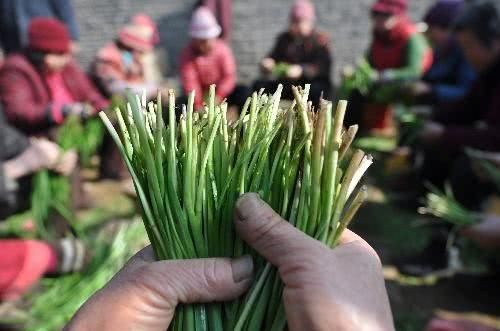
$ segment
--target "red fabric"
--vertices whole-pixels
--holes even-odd
[[[50,53],[69,53],[70,50],[71,40],[68,30],[64,24],[56,19],[50,18],[40,17],[38,18],[34,18],[30,23],[28,29],[28,47],[33,50],[42,51]]]
[[[399,68],[404,65],[405,55],[405,49],[409,39],[414,34],[418,32],[415,27],[408,19],[404,18],[387,34],[383,35],[376,34],[370,51],[370,59],[373,67],[380,71],[391,69]],[[369,129],[384,129],[389,127],[392,123],[392,108],[388,105],[380,105],[370,104],[365,106],[364,119],[365,128]],[[422,67],[422,73],[429,69],[432,62],[432,53],[428,51],[423,60]]]
[[[154,41],[153,43],[154,35],[154,31],[151,27],[145,26],[133,25],[129,25],[124,27],[119,31],[118,38],[121,43],[126,46],[133,50],[143,52],[147,52],[151,51],[154,47]]]
[[[19,54],[15,54],[8,57],[0,71],[0,100],[4,106],[3,110],[9,122],[18,128],[29,134],[38,133],[50,127],[53,123],[51,122],[50,115],[53,111],[52,99],[48,88],[41,75],[25,56]],[[62,70],[61,75],[65,85],[74,100],[81,102],[88,102],[98,111],[108,106],[109,102],[99,94],[84,72],[74,63],[70,63]]]
[[[61,72],[52,73],[44,75],[43,78],[49,89],[51,95],[52,105],[52,112],[53,118],[57,124],[61,124],[64,120],[62,112],[63,105],[70,104],[76,101],[66,87]]]
[[[397,25],[386,35],[375,34],[373,43],[372,44],[370,52],[370,59],[374,68],[378,70],[384,70],[402,67],[404,63],[405,48],[409,39],[416,31],[415,26],[407,19],[401,19]]]
[[[181,55],[180,62],[181,78],[184,91],[187,94],[194,90],[195,92],[195,104],[197,108],[202,106],[204,94],[207,92],[211,84],[217,84],[217,96],[221,99],[225,98],[234,90],[236,83],[236,66],[234,57],[229,47],[221,40],[216,40],[210,53],[206,55],[197,54],[190,43],[184,50]]]
[[[15,299],[22,295],[46,273],[55,271],[58,262],[57,255],[54,249],[47,244],[39,241],[29,240],[0,240],[0,301],[4,300]]]
[[[144,69],[139,57],[133,55],[133,62],[131,65],[127,66],[124,61],[120,50],[115,43],[110,43],[99,50],[94,64],[93,71],[94,76],[98,79],[108,95],[112,95],[115,93],[121,93],[121,89],[117,88],[116,84],[123,86],[124,88],[129,84],[140,84],[145,83]]]
[[[363,111],[363,119],[362,127],[367,130],[379,129],[383,130],[388,128],[392,126],[392,109],[389,105],[379,104],[365,104]]]
[[[372,7],[372,11],[386,13],[394,15],[399,15],[404,13],[407,11],[408,1],[406,0],[377,0],[373,5]]]

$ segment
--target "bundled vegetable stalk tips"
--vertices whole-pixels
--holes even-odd
[[[215,86],[211,87],[205,112],[193,112],[194,93],[190,95],[179,119],[176,119],[174,91],[169,91],[168,114],[164,117],[160,95],[156,104],[146,102],[145,97],[129,97],[128,107],[116,110],[118,132],[104,113],[100,115],[120,149],[134,182],[142,210],[145,227],[158,259],[185,259],[211,257],[239,257],[246,254],[253,255],[257,280],[245,296],[234,302],[222,304],[189,305],[178,307],[171,330],[284,330],[286,326],[285,312],[281,300],[283,286],[275,268],[245,245],[235,232],[232,221],[235,202],[244,192],[257,192],[277,212],[300,230],[331,247],[335,247],[343,230],[347,227],[366,197],[366,189],[358,185],[373,159],[360,150],[351,151],[350,145],[357,131],[357,125],[344,130],[342,125],[347,103],[341,100],[335,111],[330,102],[323,101],[316,113],[308,99],[309,85],[302,89],[294,88],[295,100],[287,110],[279,108],[282,86],[271,96],[263,92],[255,93],[247,101],[238,120],[232,124],[226,119],[227,103],[215,104]]]
[[[430,191],[426,197],[425,207],[419,208],[419,213],[424,214],[430,214],[458,226],[470,226],[478,223],[480,219],[479,215],[473,213],[461,205],[454,197],[451,188],[447,185],[444,193],[434,186],[430,186]]]

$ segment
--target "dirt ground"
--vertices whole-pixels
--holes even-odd
[[[396,323],[397,331],[421,331],[432,317],[442,310],[457,313],[459,318],[478,320],[487,320],[491,317],[498,327],[500,313],[500,287],[498,286],[500,279],[498,275],[490,275],[474,276],[462,274],[457,274],[448,278],[430,281],[415,279],[409,284],[403,277],[393,276],[387,277],[387,287]],[[384,189],[386,178],[383,173],[384,155],[375,153],[375,166],[370,171],[370,175],[367,181],[369,185],[370,201],[362,207],[351,229],[365,238],[376,250],[379,254],[385,269],[394,271],[392,264],[398,259],[420,252],[428,244],[433,232],[433,223],[438,221],[418,214],[415,206],[410,206],[387,197],[395,195],[390,190]],[[475,313],[471,318],[470,313]]]

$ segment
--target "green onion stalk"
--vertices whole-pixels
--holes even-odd
[[[29,294],[25,299],[29,306],[29,312],[23,317],[10,323],[22,326],[22,330],[33,331],[46,331],[61,330],[72,317],[84,302],[98,290],[103,287],[144,244],[147,240],[145,232],[140,222],[134,222],[127,224],[123,223],[118,226],[113,239],[109,240],[110,231],[103,231],[90,241],[93,248],[93,256],[91,261],[84,271],[56,278],[46,278],[41,281],[41,286]]]
[[[284,330],[286,326],[285,312],[281,302],[283,287],[276,269],[253,251],[237,236],[232,222],[234,205],[239,196],[246,192],[258,192],[267,203],[285,219],[310,236],[332,247],[336,246],[341,235],[366,197],[366,189],[359,184],[373,159],[360,150],[351,151],[350,145],[358,127],[343,129],[343,121],[348,102],[340,101],[334,110],[331,102],[323,101],[316,112],[308,100],[310,85],[293,89],[295,99],[288,109],[280,109],[281,85],[273,95],[258,91],[247,100],[237,121],[229,122],[227,118],[227,103],[215,104],[215,86],[211,86],[204,112],[194,112],[194,93],[190,93],[187,105],[182,106],[180,118],[176,119],[174,91],[169,91],[168,109],[164,113],[160,94],[156,103],[146,103],[145,97],[129,96],[127,106],[115,111],[118,124],[116,129],[104,113],[99,114],[119,148],[133,180],[142,211],[144,225],[158,259],[187,259],[211,257],[237,257],[247,254],[252,254],[256,268],[256,281],[246,295],[237,301],[221,304],[189,305],[178,307],[171,330]]]
[[[499,193],[500,191],[500,167],[488,160],[477,160],[477,162],[479,166],[484,172],[488,178],[492,181],[496,188]]]
[[[480,215],[479,215],[468,210],[457,201],[454,196],[450,186],[446,184],[444,192],[433,186],[429,186],[429,192],[426,197],[425,206],[418,209],[419,213],[433,215],[457,226],[463,227],[464,226],[470,226],[476,224],[480,221]]]
[[[69,178],[51,172],[47,170],[41,170],[35,174],[32,180],[31,211],[31,216],[34,218],[37,235],[41,238],[48,240],[54,239],[54,233],[46,224],[48,219],[55,212],[71,223],[73,223],[75,217],[71,205],[71,186]],[[78,152],[80,162],[82,166],[89,166],[92,157],[96,154],[102,142],[104,133],[104,127],[101,120],[97,118],[90,119],[83,123],[78,117],[74,116],[66,119],[63,125],[59,128],[56,141],[63,151],[67,151],[72,149]]]
[[[290,66],[290,64],[285,62],[279,62],[277,63],[276,63],[272,70],[272,71],[273,76],[280,78],[285,77],[287,76]]]

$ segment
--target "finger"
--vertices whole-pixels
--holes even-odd
[[[379,260],[378,254],[376,252],[365,240],[355,233],[347,229],[344,231],[339,239],[339,244],[338,248],[342,249],[341,248],[349,246],[357,246],[361,248],[362,250],[366,251],[377,258]]]
[[[243,257],[239,259],[201,259],[148,262],[154,255],[150,248],[145,248],[130,260],[124,268],[102,289],[88,301],[79,311],[65,330],[133,330],[162,331],[168,329],[174,315],[176,306],[181,303],[185,304],[232,300],[236,298],[247,290],[251,282],[253,273],[253,264],[250,257]]]
[[[341,245],[350,243],[356,241],[364,241],[360,236],[351,231],[347,229],[344,231],[339,239],[339,244]]]
[[[163,280],[158,282],[158,285],[167,284],[169,285],[161,288],[164,296],[168,296],[177,303],[181,303],[185,304],[218,301],[225,301],[235,299],[246,290],[253,276],[253,263],[251,257],[245,256],[237,259],[218,258],[169,261],[161,261],[153,263],[148,269],[154,275]]]
[[[278,268],[284,265],[292,259],[299,260],[302,258],[308,259],[312,256],[319,256],[326,247],[319,242],[309,237],[284,220],[277,214],[255,193],[247,193],[241,197],[237,202],[235,212],[235,227],[240,236],[253,248]]]

